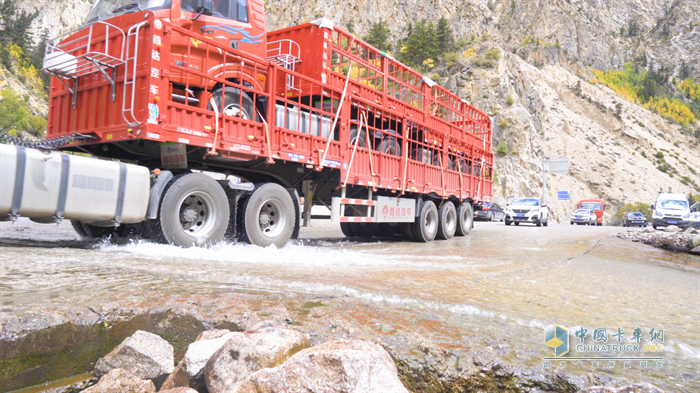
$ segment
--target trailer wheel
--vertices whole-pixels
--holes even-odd
[[[414,242],[415,240],[413,236],[412,223],[400,223],[399,226],[401,233],[402,237],[406,240]]]
[[[439,210],[439,224],[437,234],[438,239],[448,240],[452,238],[456,231],[457,221],[457,217],[456,210],[453,203],[448,201],[445,201]]]
[[[82,222],[75,220],[70,220],[71,225],[78,235],[84,238],[90,237],[83,225]]]
[[[295,225],[295,210],[293,202],[287,190],[275,183],[264,183],[243,198],[245,198],[239,205],[240,210],[239,217],[239,237],[241,241],[263,247],[274,245],[282,248],[291,238]]]
[[[248,120],[253,120],[256,118],[255,113],[254,104],[251,98],[246,94],[242,94],[239,88],[227,87],[223,95],[223,88],[217,88],[212,93],[214,100],[218,107],[219,112],[232,117],[239,117]],[[207,109],[210,110],[214,110],[209,102]],[[224,100],[222,105],[222,95]]]
[[[341,222],[340,224],[340,228],[342,232],[345,236],[349,238],[354,237],[353,228],[353,226],[348,222]]]
[[[473,221],[473,211],[472,207],[470,203],[465,201],[457,206],[456,210],[457,216],[457,224],[455,232],[455,236],[464,236],[468,235],[471,230]]]
[[[219,242],[223,237],[227,229],[229,217],[229,204],[225,191],[217,182],[207,175],[187,173],[173,178],[164,193],[162,199],[159,214],[159,228],[152,228],[158,230],[157,234],[160,239],[177,246],[184,247],[209,245]]]
[[[415,241],[420,242],[429,242],[435,239],[438,231],[439,221],[438,211],[435,205],[432,201],[426,201],[422,206],[419,216],[413,224],[413,232]]]

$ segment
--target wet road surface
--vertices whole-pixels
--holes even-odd
[[[596,354],[575,352],[579,340],[573,333],[583,327],[589,330],[585,343],[593,345],[593,329],[607,327],[609,345],[618,341],[610,336],[622,327],[626,334],[621,343],[629,343],[635,328],[640,327],[645,335],[640,342],[647,345],[651,328],[664,331],[663,352],[611,354],[605,356],[664,357],[661,368],[651,361],[644,370],[637,360],[626,369],[623,361],[610,368],[604,361],[596,370],[589,361],[580,369],[570,360],[566,371],[603,373],[637,382],[649,382],[668,389],[695,391],[700,388],[700,258],[658,250],[645,245],[606,238],[624,228],[555,225],[545,228],[477,222],[470,236],[423,244],[391,240],[349,240],[331,223],[314,222],[312,228],[302,229],[302,239],[281,249],[265,249],[239,244],[221,244],[208,249],[185,249],[139,241],[113,243],[80,240],[69,225],[41,225],[22,220],[15,224],[0,223],[0,320],[32,321],[61,306],[93,307],[129,296],[194,295],[232,291],[255,293],[298,293],[350,300],[384,310],[433,314],[451,326],[492,338],[499,354],[511,363],[525,368],[543,364],[543,357],[553,356],[553,349],[543,345],[544,328],[555,323],[570,329],[570,356],[600,356]],[[385,320],[389,327],[397,321]]]

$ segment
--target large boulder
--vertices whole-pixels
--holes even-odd
[[[198,393],[198,391],[190,388],[184,387],[179,387],[177,388],[170,389],[164,390],[160,390],[159,393]]]
[[[408,391],[399,380],[396,366],[388,353],[380,345],[356,340],[343,340],[325,343],[299,352],[278,367],[262,369],[251,375],[234,390],[235,393],[262,393],[273,392],[277,393],[308,392],[328,393],[339,392],[359,392],[407,393]]]
[[[125,340],[106,356],[98,360],[94,371],[98,377],[108,374],[111,370],[120,369],[128,371],[140,379],[152,379],[158,387],[163,381],[174,369],[174,351],[172,346],[166,341],[157,335],[139,330]]]
[[[156,387],[152,381],[139,378],[129,371],[117,368],[110,371],[100,379],[97,384],[83,391],[85,393],[121,393],[125,392],[134,393],[156,393]]]
[[[681,229],[677,226],[673,225],[668,225],[670,226],[665,227],[664,231],[667,232],[679,232],[680,230]]]
[[[693,248],[700,247],[700,235],[697,235],[693,237],[692,242]]]
[[[227,329],[223,330],[214,330],[202,332],[193,343],[189,345],[184,357],[180,363],[175,368],[162,385],[161,389],[171,389],[181,387],[188,387],[200,392],[206,392],[206,388],[204,380],[204,367],[209,358],[234,334]]]
[[[303,334],[294,330],[274,327],[267,327],[241,333],[235,333],[214,353],[206,364],[204,371],[205,382],[209,393],[228,393],[237,387],[246,377],[263,368],[278,366],[291,356],[301,350],[310,346],[309,339]]]

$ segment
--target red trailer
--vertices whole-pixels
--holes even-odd
[[[43,71],[52,75],[48,139],[79,133],[91,136],[90,140],[65,145],[63,149],[145,166],[153,172],[150,200],[142,233],[177,245],[210,244],[228,236],[259,245],[282,245],[297,235],[303,214],[308,221],[311,205],[326,205],[347,236],[373,235],[381,225],[383,234],[399,232],[411,240],[424,241],[467,234],[471,228],[473,202],[491,200],[493,169],[490,118],[449,91],[325,19],[265,34],[263,1],[146,0],[139,1],[97,0],[85,25],[48,46]],[[119,223],[82,222],[81,227],[118,227]],[[224,174],[217,182],[200,171]]]

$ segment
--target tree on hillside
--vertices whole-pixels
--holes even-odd
[[[389,41],[390,31],[387,26],[386,22],[380,19],[380,21],[373,24],[369,31],[368,35],[364,37],[364,40],[375,47],[381,51],[390,51],[391,45]]]
[[[447,20],[443,17],[441,17],[438,22],[436,30],[436,39],[441,53],[445,53],[450,52],[454,49],[454,42],[451,28]]]
[[[433,25],[425,20],[421,20],[413,27],[410,33],[403,43],[399,55],[400,60],[405,63],[412,66],[422,66],[424,61],[428,59],[437,59],[441,54],[436,35],[436,31]]]
[[[38,11],[30,14],[25,11],[18,11],[16,7],[16,0],[4,0],[0,6],[0,45],[6,46],[12,43],[18,45],[27,52],[31,51],[33,44],[31,38],[27,32],[33,19],[38,15]]]

